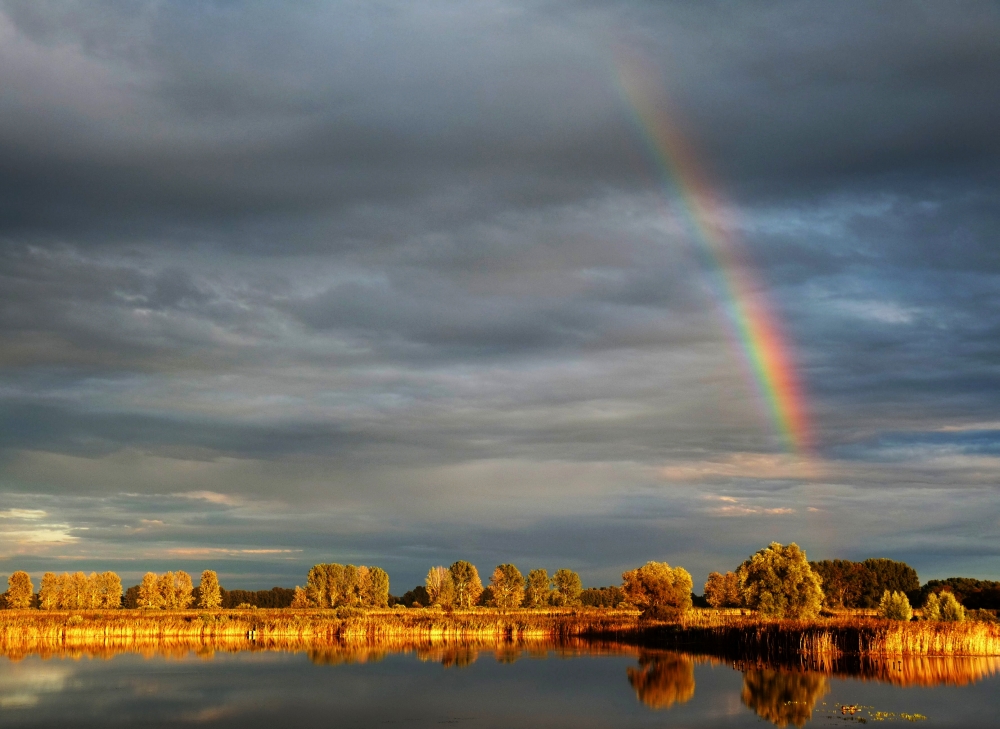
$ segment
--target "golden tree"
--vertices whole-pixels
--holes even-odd
[[[368,568],[368,578],[365,596],[364,605],[372,607],[386,607],[388,603],[390,584],[388,573],[380,567],[373,566]]]
[[[296,586],[294,590],[294,595],[290,607],[296,609],[307,608],[312,605],[306,590],[300,586]]]
[[[426,588],[432,605],[439,604],[443,606],[447,606],[451,605],[454,599],[454,586],[450,571],[442,566],[431,567],[428,573],[425,582]]]
[[[452,564],[449,570],[455,592],[455,602],[462,608],[469,608],[477,604],[483,591],[483,586],[476,567],[467,561],[459,560]]]
[[[109,571],[98,575],[98,591],[100,596],[99,607],[106,609],[116,609],[121,607],[122,594],[123,592],[120,577],[114,572]]]
[[[751,556],[736,570],[742,602],[750,608],[770,617],[805,619],[814,617],[819,613],[823,600],[820,578],[809,564],[805,552],[794,543],[785,546],[775,542]]]
[[[164,607],[164,601],[159,582],[156,573],[149,572],[144,575],[139,588],[138,607],[146,609],[159,609]]]
[[[501,564],[496,567],[491,577],[490,587],[494,604],[499,608],[503,610],[519,607],[524,600],[524,578],[518,569],[512,564]]]
[[[629,601],[642,608],[649,613],[666,617],[675,617],[684,613],[692,607],[691,589],[693,582],[690,574],[682,567],[671,568],[668,563],[651,561],[639,568],[623,573],[623,583],[622,588]]]
[[[59,605],[59,578],[55,573],[49,572],[44,573],[40,584],[39,593],[39,609],[48,610],[58,609]]]
[[[545,569],[537,569],[529,571],[525,581],[525,596],[524,601],[526,607],[537,608],[548,604],[551,592],[551,581],[547,572]]]
[[[582,582],[577,572],[567,569],[559,569],[553,576],[553,581],[555,589],[551,597],[553,604],[560,606],[577,606],[581,604]]]
[[[216,572],[211,570],[206,570],[202,572],[199,588],[199,607],[206,609],[218,609],[221,605],[221,591]]]
[[[723,574],[716,572],[710,573],[704,588],[705,597],[710,606],[717,608],[728,607],[740,607],[740,598],[737,574],[730,571]]]
[[[6,594],[7,607],[13,609],[25,609],[30,607],[34,590],[30,577],[25,571],[16,571],[9,576],[8,581],[8,590]]]

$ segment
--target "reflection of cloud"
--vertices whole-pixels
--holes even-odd
[[[812,673],[799,673],[764,669],[745,671],[741,698],[744,704],[756,712],[758,716],[772,722],[779,727],[784,727],[791,723],[798,727],[804,726],[811,718],[816,701],[829,691],[829,683],[826,676]]]
[[[38,704],[42,695],[56,693],[63,690],[72,671],[68,667],[40,664],[32,662],[23,664],[8,664],[0,675],[0,708],[7,709],[29,708]]]
[[[690,656],[679,654],[667,654],[651,658],[644,656],[640,658],[640,668],[628,667],[627,672],[629,682],[636,692],[638,698],[649,707],[656,709],[667,709],[676,703],[685,703],[693,697],[695,692],[694,661]]]

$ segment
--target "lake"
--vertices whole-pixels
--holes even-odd
[[[884,664],[879,675],[851,676],[760,666],[749,668],[680,652],[546,646],[494,649],[451,647],[390,652],[351,650],[198,652],[185,649],[150,650],[146,653],[28,655],[18,659],[0,658],[0,722],[3,726],[150,727],[183,724],[241,728],[286,726],[395,727],[654,727],[835,726],[883,720],[901,723],[912,719],[923,726],[994,727],[1000,723],[1000,659],[918,659]],[[855,714],[843,713],[842,706],[855,706]]]

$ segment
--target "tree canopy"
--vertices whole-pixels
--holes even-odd
[[[758,611],[764,616],[802,619],[814,617],[819,613],[823,599],[820,577],[811,569],[804,552],[794,543],[786,546],[775,542],[750,557],[736,571],[742,602],[748,607]]]
[[[630,602],[649,612],[661,612],[665,614],[682,614],[692,607],[691,591],[693,582],[690,574],[682,567],[671,568],[668,563],[651,561],[636,569],[624,572],[622,589]]]

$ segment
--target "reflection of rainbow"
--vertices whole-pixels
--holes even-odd
[[[638,69],[618,59],[619,77],[626,101],[657,168],[664,189],[678,200],[686,224],[698,245],[698,252],[704,263],[715,274],[719,298],[727,313],[732,332],[753,371],[755,383],[787,448],[793,453],[808,457],[811,443],[803,396],[788,348],[777,321],[770,311],[746,261],[741,259],[736,240],[718,223],[722,210],[694,159],[689,147],[672,127],[667,116],[657,104],[653,103]]]

